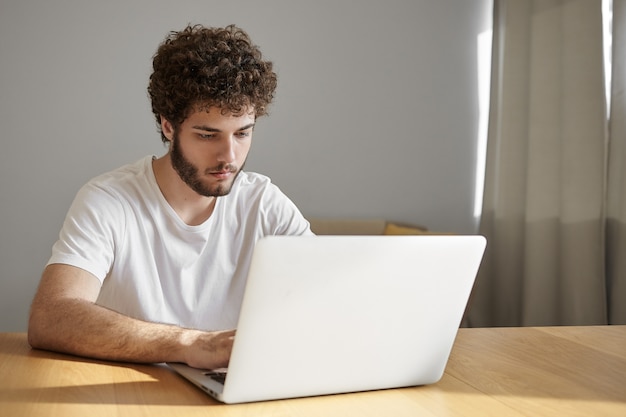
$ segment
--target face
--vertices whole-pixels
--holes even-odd
[[[182,180],[195,192],[205,197],[216,197],[226,195],[230,192],[235,179],[243,167],[250,148],[255,118],[254,114],[245,113],[241,116],[222,115],[219,108],[212,107],[207,111],[198,111],[193,113],[175,130],[168,121],[163,120],[162,125],[164,134],[171,141],[170,152],[172,166]]]

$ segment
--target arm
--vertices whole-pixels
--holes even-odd
[[[82,269],[63,264],[52,264],[45,269],[31,308],[28,332],[28,340],[32,347],[99,359],[132,362],[152,363],[161,362],[182,362],[194,367],[211,369],[227,366],[234,337],[234,331],[205,332],[138,320],[123,315],[95,304],[100,290],[100,283],[98,279]]]

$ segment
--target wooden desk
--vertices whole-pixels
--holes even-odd
[[[61,416],[65,417],[158,416],[326,416],[533,416],[626,416],[626,326],[471,329],[460,329],[445,375],[440,382],[431,386],[237,405],[218,404],[164,366],[121,364],[90,360],[30,349],[23,334],[0,334],[0,415],[14,417]]]

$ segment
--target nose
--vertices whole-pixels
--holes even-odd
[[[233,163],[236,159],[236,148],[235,150],[236,145],[235,141],[233,137],[225,137],[221,144],[218,154],[218,161],[228,163]]]

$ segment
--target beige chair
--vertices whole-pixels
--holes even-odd
[[[337,218],[322,218],[312,217],[308,219],[311,225],[311,230],[318,235],[409,235],[434,234],[421,226],[410,225],[391,222],[381,219],[359,219]]]

